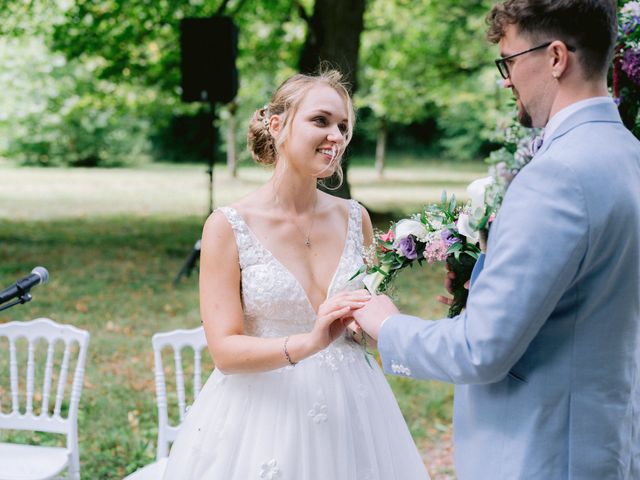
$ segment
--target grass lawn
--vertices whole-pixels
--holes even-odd
[[[51,274],[50,284],[33,290],[34,302],[0,313],[0,322],[31,319],[42,316],[90,330],[91,336],[79,422],[82,477],[92,479],[117,479],[154,459],[157,428],[151,335],[155,332],[200,325],[196,274],[174,286],[172,281],[199,235],[207,208],[207,178],[201,166],[156,166],[135,170],[29,169],[0,166],[0,289],[28,273],[36,265],[45,265]],[[427,165],[388,169],[386,180],[378,181],[372,169],[358,166],[349,171],[354,197],[378,212],[412,212],[426,201],[437,200],[443,188],[463,195],[466,184],[486,171],[482,164]],[[452,389],[445,384],[388,377],[415,440],[425,452],[449,433]],[[442,290],[442,268],[427,268],[408,271],[397,281],[395,294],[402,309],[426,317],[443,317],[445,309],[433,300]],[[238,179],[231,179],[222,167],[216,170],[216,204],[228,203],[267,179],[268,172],[258,168],[242,169]],[[0,352],[0,403],[6,407],[8,379],[5,353]],[[431,465],[434,479],[450,478],[448,465],[441,467]],[[0,432],[0,439],[26,439],[22,433]],[[390,217],[376,216],[379,226],[385,227]],[[48,442],[57,441],[39,433]]]

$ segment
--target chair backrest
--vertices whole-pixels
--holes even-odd
[[[185,330],[180,329],[153,335],[152,340],[154,355],[156,390],[158,413],[158,437],[157,460],[168,456],[170,443],[175,440],[180,425],[188,408],[185,391],[185,381],[182,356],[183,349],[188,348],[192,349],[194,361],[193,370],[193,401],[197,397],[201,389],[201,353],[207,346],[203,327]],[[173,426],[169,421],[167,394],[167,385],[164,366],[162,360],[162,350],[166,347],[170,347],[173,353],[179,422]]]
[[[5,385],[0,385],[0,429],[27,430],[67,434],[67,447],[72,451],[71,470],[79,469],[78,456],[77,421],[79,404],[83,383],[86,355],[90,336],[88,332],[69,325],[59,324],[45,317],[30,321],[14,321],[0,325],[0,356],[8,353],[9,385],[10,400],[4,395]],[[36,396],[36,376],[43,378],[41,391]],[[75,362],[71,380],[69,377],[69,368]],[[51,409],[51,397],[55,394],[55,403]],[[8,352],[1,347],[8,343]],[[67,410],[66,419],[62,413],[63,409]],[[55,383],[55,393],[51,390]]]

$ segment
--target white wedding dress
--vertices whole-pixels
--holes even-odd
[[[419,480],[428,479],[428,475],[386,379],[375,361],[367,363],[361,345],[341,337],[324,350],[291,366],[263,373],[226,375],[215,369],[185,419],[178,437],[172,448],[164,480]],[[239,254],[246,335],[261,337],[281,337],[311,331],[316,316],[305,292],[290,272],[263,246],[234,208],[220,208],[234,230]],[[362,288],[361,280],[349,280],[362,264],[361,210],[357,202],[351,201],[346,241],[339,264],[329,287],[328,296],[343,290]]]

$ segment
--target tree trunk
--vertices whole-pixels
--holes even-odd
[[[233,101],[227,105],[227,107],[229,114],[227,125],[227,137],[226,141],[227,153],[227,167],[232,178],[237,178],[237,162],[236,139],[236,120],[237,104]]]
[[[322,62],[327,63],[332,67],[340,70],[351,87],[352,93],[356,91],[357,83],[358,57],[365,5],[365,0],[315,0],[313,15],[309,19],[300,4],[298,4],[300,13],[307,21],[309,29],[301,55],[299,66],[302,73],[315,73]],[[329,189],[323,188],[327,192],[343,198],[351,198],[348,180],[348,162],[345,158],[343,162],[344,181],[338,189],[331,189],[337,185],[335,177],[326,182]]]
[[[384,175],[384,165],[386,148],[387,130],[387,123],[385,118],[382,118],[380,121],[378,130],[377,139],[375,161],[375,167],[378,179],[382,179]]]

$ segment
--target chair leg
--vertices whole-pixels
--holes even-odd
[[[71,480],[80,480],[80,472],[79,457],[76,451],[76,454],[72,454],[70,460],[68,470],[68,478]]]

